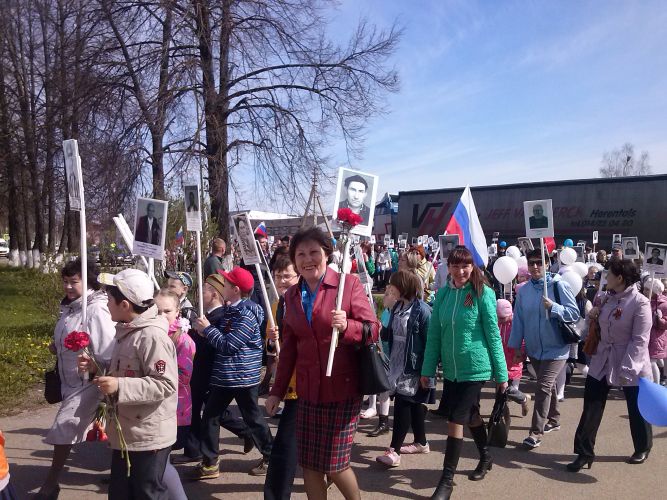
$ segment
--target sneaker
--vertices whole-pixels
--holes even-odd
[[[537,438],[533,436],[530,436],[523,440],[523,445],[529,449],[533,449],[539,447],[541,444],[541,439]]]
[[[249,471],[249,475],[254,476],[264,476],[267,474],[268,466],[268,461],[266,461],[263,457],[258,464]]]
[[[219,467],[219,461],[218,459],[214,465],[207,466],[202,462],[197,465],[194,469],[192,473],[192,478],[200,480],[213,479],[218,478],[220,474]]]
[[[374,408],[368,408],[360,413],[360,418],[363,419],[368,419],[377,416],[377,410]]]
[[[416,442],[406,446],[402,446],[400,449],[401,454],[428,454],[430,451],[430,447],[427,442],[424,446]]]
[[[547,423],[544,428],[544,434],[549,433],[553,431],[559,431],[561,427],[560,424],[553,424]]]
[[[390,467],[395,467],[400,466],[401,456],[395,452],[393,448],[388,448],[383,455],[376,457],[376,461]]]

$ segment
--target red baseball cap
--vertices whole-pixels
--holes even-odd
[[[220,270],[217,271],[227,281],[238,287],[244,293],[250,292],[253,288],[254,284],[254,278],[250,272],[240,267],[234,267],[231,271],[227,272]]]

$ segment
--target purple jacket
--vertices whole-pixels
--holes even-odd
[[[648,299],[640,293],[635,286],[631,286],[622,292],[614,294],[608,292],[602,299],[602,305],[599,318],[601,337],[596,354],[592,356],[588,375],[600,381],[605,377],[610,385],[621,386],[621,376],[629,380],[625,385],[638,386],[638,377],[651,377],[651,370],[648,350],[648,346],[652,322],[651,308]]]
[[[651,301],[651,306],[653,322],[650,334],[650,338],[648,350],[651,359],[662,359],[667,358],[667,296],[661,294],[657,295],[653,294]],[[659,319],[656,314],[657,311],[661,311],[662,315]]]

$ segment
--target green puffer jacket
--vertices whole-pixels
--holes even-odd
[[[450,284],[441,288],[437,293],[429,326],[421,376],[434,377],[438,361],[442,360],[444,378],[451,381],[484,381],[492,379],[499,383],[508,381],[507,369],[497,320],[495,292],[486,285],[481,297],[477,296],[469,282],[459,290]]]

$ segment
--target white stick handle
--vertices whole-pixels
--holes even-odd
[[[256,262],[255,268],[262,293],[263,298],[268,310],[267,311],[267,318],[269,325],[272,329],[275,329],[275,321],[273,317],[266,287],[262,274],[260,264]],[[276,340],[276,354],[279,354],[280,352],[279,342]]]
[[[548,297],[547,284],[547,274],[546,267],[545,254],[544,239],[540,237],[541,251],[541,255],[543,271],[543,286],[544,290],[543,291],[544,297]],[[549,318],[549,311],[545,308],[545,314],[547,321]]]
[[[198,286],[198,309],[199,317],[204,317],[203,304],[203,281],[201,246],[201,235],[200,231],[195,231],[196,243],[196,261],[197,259],[196,271]]]
[[[350,240],[349,234],[345,242],[343,254],[342,258],[340,278],[337,292],[336,303],[336,310],[341,310],[346,274],[345,269],[349,258]],[[333,328],[326,370],[326,376],[331,377],[333,363],[335,354],[335,350],[338,342],[339,332],[337,328]]]
[[[81,270],[82,292],[81,304],[82,312],[82,330],[87,332],[87,300],[88,290],[87,239],[85,203],[85,196],[80,158],[78,155],[75,159],[77,173],[79,180],[78,186],[79,190],[79,197],[81,205],[79,213],[80,223],[80,248]],[[87,369],[81,375],[84,383],[87,383],[89,378]]]

